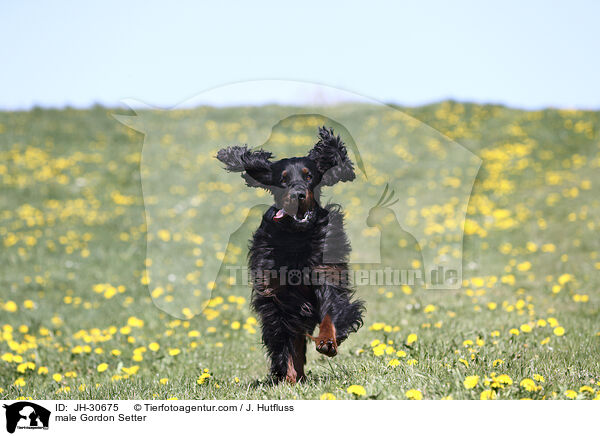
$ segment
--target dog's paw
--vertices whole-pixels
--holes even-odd
[[[315,342],[316,344],[316,350],[321,353],[329,357],[334,357],[337,353],[337,343],[335,338],[316,338]]]

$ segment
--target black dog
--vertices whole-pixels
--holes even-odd
[[[217,158],[226,165],[225,169],[234,172],[243,172],[242,176],[249,186],[267,189],[274,195],[275,203],[263,216],[261,224],[251,239],[249,262],[253,283],[251,305],[259,316],[262,327],[262,338],[271,361],[271,375],[278,381],[285,379],[292,383],[304,378],[304,369],[307,337],[315,341],[317,351],[331,357],[336,355],[339,344],[362,326],[363,301],[352,300],[353,292],[349,286],[347,264],[350,246],[343,228],[343,219],[339,205],[330,204],[323,207],[319,204],[320,187],[355,179],[353,165],[339,136],[334,136],[333,129],[319,128],[319,140],[307,156],[290,158],[272,162],[272,153],[261,150],[252,151],[245,147],[229,147],[219,151]],[[316,338],[310,336],[318,324],[320,332]]]

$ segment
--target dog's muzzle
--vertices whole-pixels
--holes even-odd
[[[285,209],[282,208],[277,211],[273,218],[274,221],[279,221],[284,218],[284,217],[289,216],[295,220],[295,222],[300,223],[305,223],[311,220],[314,216],[314,210],[309,210],[305,212],[302,218],[298,218],[295,214],[293,215],[288,214],[285,210]]]

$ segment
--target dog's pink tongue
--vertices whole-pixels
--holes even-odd
[[[273,219],[276,221],[278,221],[283,218],[286,214],[284,210],[285,209],[281,209],[279,210],[278,210],[276,214],[275,214]]]

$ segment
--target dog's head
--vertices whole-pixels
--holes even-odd
[[[319,140],[306,156],[289,158],[273,161],[273,155],[269,152],[262,150],[251,151],[245,146],[228,147],[220,150],[217,155],[217,159],[224,163],[226,171],[235,172],[243,172],[242,176],[249,186],[267,189],[274,195],[275,203],[278,210],[272,218],[276,221],[288,220],[297,224],[309,222],[313,219],[315,209],[318,203],[320,188],[324,186],[331,186],[338,182],[350,181],[355,178],[352,162],[348,157],[346,148],[339,136],[335,136],[332,129],[321,127],[318,134]]]

